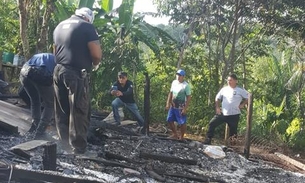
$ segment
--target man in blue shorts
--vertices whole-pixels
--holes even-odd
[[[184,80],[185,75],[185,71],[181,69],[179,69],[176,73],[176,78],[177,79],[172,82],[166,105],[166,109],[170,111],[168,111],[167,121],[169,125],[169,126],[173,133],[171,137],[171,138],[178,139],[183,139],[184,135],[186,131],[186,124],[187,116],[186,118],[187,111],[191,98],[191,89],[189,84],[185,81]],[[177,122],[180,127],[180,137],[178,136],[176,127],[174,123],[175,122]]]

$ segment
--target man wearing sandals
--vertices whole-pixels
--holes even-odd
[[[176,78],[177,79],[172,82],[166,105],[166,109],[170,111],[168,111],[167,121],[171,130],[173,134],[172,134],[171,138],[178,139],[183,139],[184,135],[186,131],[186,124],[187,116],[186,118],[187,111],[191,98],[191,89],[189,84],[185,81],[184,80],[185,75],[185,71],[181,69],[179,69],[176,73]],[[177,122],[178,125],[180,125],[180,136],[178,136],[177,130],[174,122]]]

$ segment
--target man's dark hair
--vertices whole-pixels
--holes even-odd
[[[235,75],[237,74],[232,73],[228,75],[230,76],[229,77],[233,78],[234,80],[238,80],[237,76]]]
[[[127,77],[127,73],[123,71],[119,71],[121,72],[118,72],[118,76],[120,76]]]

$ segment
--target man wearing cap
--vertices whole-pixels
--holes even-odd
[[[136,117],[139,127],[143,127],[144,125],[144,120],[140,114],[137,104],[135,102],[133,94],[133,82],[129,80],[128,81],[127,73],[122,71],[118,73],[118,78],[116,82],[114,82],[110,90],[111,95],[115,96],[116,97],[112,102],[112,107],[114,118],[115,120],[117,125],[120,125],[120,123],[119,108],[124,106]],[[144,130],[140,131],[143,132],[143,131]]]
[[[171,130],[173,134],[172,134],[171,138],[178,139],[183,139],[186,131],[186,117],[187,111],[191,98],[191,89],[189,84],[185,81],[184,80],[185,75],[185,71],[181,69],[179,69],[176,73],[176,78],[177,79],[172,82],[170,91],[168,95],[166,106],[166,109],[170,111],[168,111],[167,121]],[[174,123],[175,122],[177,122],[180,127],[180,136],[178,136],[176,127]]]
[[[94,13],[88,8],[84,7],[76,10],[74,15],[58,24],[53,33],[54,43],[54,53],[57,65],[54,70],[55,107],[55,118],[58,134],[63,143],[69,142],[75,154],[82,154],[86,152],[87,142],[87,133],[90,117],[89,76],[91,71],[97,69],[102,57],[102,52],[98,36],[94,27],[92,24],[94,19]]]
[[[202,143],[210,145],[211,143],[212,138],[214,135],[214,131],[216,127],[224,123],[227,123],[229,127],[230,131],[229,135],[232,137],[236,135],[237,135],[237,131],[240,113],[241,113],[241,109],[247,104],[248,98],[248,92],[244,89],[240,87],[237,86],[237,76],[234,74],[230,74],[227,79],[227,81],[228,85],[222,88],[218,93],[215,98],[215,109],[216,113],[209,123],[209,126],[205,141]],[[220,107],[220,103],[222,103],[221,108],[222,106],[222,110]]]

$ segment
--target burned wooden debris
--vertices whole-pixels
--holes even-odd
[[[177,163],[191,165],[196,165],[198,161],[189,159],[184,159],[172,156],[159,154],[144,152],[140,152],[140,157],[143,158],[158,160],[171,163]]]
[[[0,100],[0,127],[1,129],[6,131],[11,134],[19,134],[17,133],[23,134],[29,130],[31,123],[31,119],[30,110],[21,108],[14,105]]]
[[[150,136],[140,134],[135,130],[137,126],[133,121],[122,122],[123,125],[117,126],[102,120],[101,115],[93,114],[91,121],[90,133],[88,136],[88,150],[99,153],[99,157],[94,157],[71,154],[55,144],[56,140],[52,138],[45,140],[34,140],[27,142],[27,140],[20,136],[9,137],[0,135],[0,140],[3,145],[0,149],[0,180],[9,181],[15,181],[16,183],[29,182],[60,182],[64,183],[81,182],[151,182],[167,182],[171,183],[182,182],[215,182],[219,183],[230,182],[245,182],[249,178],[255,182],[270,182],[272,177],[272,182],[305,182],[305,177],[273,169],[259,161],[253,162],[249,161],[233,152],[225,151],[226,157],[219,159],[212,159],[203,153],[206,146],[199,142],[188,139],[183,141],[168,139],[162,127],[162,132],[150,129]],[[262,180],[258,169],[266,175]],[[50,137],[57,133],[50,128]],[[238,174],[242,170],[243,174]]]
[[[46,182],[67,183],[76,183],[74,182],[81,183],[102,183],[107,181],[103,181],[105,180],[90,177],[88,176],[82,176],[76,177],[68,176],[64,174],[58,172],[52,171],[45,171],[31,170],[27,169],[17,166],[11,166],[9,165],[5,168],[0,168],[0,180],[14,181],[23,182]]]
[[[56,157],[57,152],[56,151],[57,147],[56,143],[47,143],[48,144],[44,145],[43,160],[43,169],[46,170],[50,170],[55,171],[56,169],[56,165],[57,155]]]

